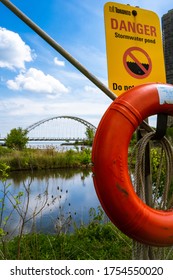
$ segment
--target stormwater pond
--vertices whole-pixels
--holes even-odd
[[[73,230],[75,226],[78,226],[89,223],[90,217],[89,213],[91,208],[98,209],[100,205],[94,188],[91,170],[85,169],[74,170],[74,169],[58,169],[54,170],[42,170],[30,172],[26,171],[12,172],[6,181],[0,180],[0,227],[11,237],[18,234],[21,229],[25,233],[37,232],[50,233],[68,232]]]

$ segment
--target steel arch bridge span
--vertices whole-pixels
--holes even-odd
[[[65,116],[67,115],[63,116],[57,116],[41,120],[27,127],[26,129],[28,133],[29,140],[33,141],[36,140],[36,141],[43,140],[60,140],[58,141],[65,140],[83,140],[86,138],[85,131],[86,133],[86,128],[92,129],[95,134],[96,128],[94,125],[87,121],[78,117],[70,116]]]

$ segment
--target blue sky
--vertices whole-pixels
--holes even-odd
[[[7,8],[0,2],[0,113],[0,135],[4,136],[14,127],[21,127],[25,128],[31,124],[45,118],[64,115],[77,116],[97,125],[108,106],[113,101],[98,89],[73,66],[19,19]],[[87,0],[83,1],[75,0],[45,0],[41,1],[31,0],[12,0],[11,2],[20,9],[63,47],[67,51],[100,80],[107,86],[107,68],[103,9],[104,4],[109,1],[97,0]],[[135,0],[128,0],[127,2],[119,1],[119,3],[128,4],[150,10],[156,12],[160,17],[173,7],[172,0],[163,1]]]

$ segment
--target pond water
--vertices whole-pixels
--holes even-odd
[[[48,233],[64,232],[71,231],[75,225],[86,224],[89,222],[89,210],[93,208],[97,209],[100,204],[96,195],[93,183],[92,174],[91,170],[77,170],[67,169],[69,170],[60,169],[60,170],[25,172],[12,172],[6,182],[0,182],[0,227],[4,229],[11,236],[17,235],[23,225],[24,232],[27,233],[34,231]]]

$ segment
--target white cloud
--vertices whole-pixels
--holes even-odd
[[[25,43],[17,33],[11,31],[4,28],[0,27],[0,68],[7,68],[11,70],[13,70],[17,68],[21,69],[25,69],[25,62],[30,62],[33,60],[34,56],[32,53],[32,51],[29,46],[25,44]]]
[[[81,101],[75,102],[67,102],[63,101],[59,102],[55,102],[51,99],[43,100],[44,99],[35,100],[27,98],[19,97],[12,98],[4,99],[4,98],[0,100],[0,110],[1,114],[6,116],[6,122],[15,122],[15,118],[10,120],[10,117],[14,117],[21,116],[20,120],[22,123],[28,121],[28,123],[32,122],[31,119],[36,118],[43,119],[48,116],[66,115],[68,111],[68,115],[73,116],[77,115],[78,116],[85,116],[94,115],[101,116],[106,110],[110,102],[101,103],[97,102],[79,102]],[[21,126],[16,124],[15,124],[11,126],[16,127]]]
[[[0,102],[0,110],[8,116],[26,116],[31,115],[29,116],[35,115],[44,114],[45,112],[44,108],[43,103],[38,101],[39,102],[26,98],[22,98],[17,97],[19,98],[11,98],[4,100]],[[25,120],[21,118],[21,121]]]
[[[85,92],[93,94],[91,93],[99,93],[99,89],[97,87],[89,86],[88,85],[84,87]]]
[[[65,61],[63,61],[59,60],[56,56],[54,59],[54,64],[58,66],[65,66]]]
[[[12,90],[25,90],[35,92],[39,92],[56,95],[60,93],[68,93],[69,89],[62,84],[59,80],[48,74],[47,75],[42,72],[42,71],[35,68],[30,68],[29,70],[21,72],[20,74],[16,76],[14,80],[8,80],[7,83],[8,88]]]

